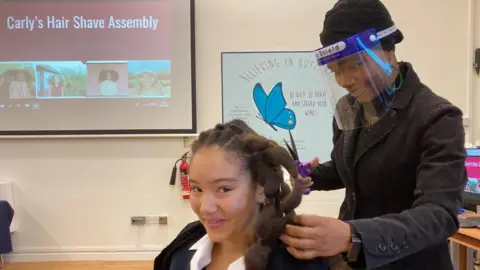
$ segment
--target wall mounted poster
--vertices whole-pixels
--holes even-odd
[[[313,52],[224,52],[222,56],[222,85],[223,121],[227,122],[233,119],[241,119],[245,121],[257,132],[284,145],[283,140],[289,141],[289,131],[293,135],[301,161],[308,161],[315,157],[319,157],[322,162],[330,160],[330,153],[333,147],[332,138],[332,129],[333,111],[326,92],[322,71],[317,65]]]

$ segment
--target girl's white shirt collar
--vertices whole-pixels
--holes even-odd
[[[211,256],[213,247],[213,243],[208,237],[208,235],[205,235],[192,246],[189,250],[196,250],[196,251],[190,262],[190,270],[201,270],[211,263]],[[245,270],[244,257],[242,256],[231,264],[230,265],[227,270]]]

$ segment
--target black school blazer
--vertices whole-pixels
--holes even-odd
[[[206,234],[206,231],[203,226],[198,220],[187,225],[171,243],[165,248],[161,252],[154,260],[154,270],[190,270],[190,261],[196,251],[188,249]],[[294,258],[286,249],[284,245],[279,242],[279,246],[273,250],[269,257],[267,268],[267,270],[288,270],[292,269],[305,270],[329,270],[330,268],[326,259],[305,260],[305,261]]]

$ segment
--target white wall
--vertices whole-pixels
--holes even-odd
[[[12,181],[14,185],[15,205],[17,226],[13,238],[15,253],[6,257],[9,261],[111,259],[151,259],[170,241],[187,222],[194,219],[187,202],[181,199],[179,187],[170,187],[168,183],[173,162],[185,151],[181,138],[136,138],[116,139],[68,139],[0,140],[0,181]],[[325,11],[336,1],[330,0],[246,0],[242,1],[203,0],[197,1],[197,48],[198,122],[201,130],[221,122],[220,53],[224,51],[259,50],[311,50],[320,46],[318,39]],[[387,4],[406,39],[398,48],[399,58],[412,62],[424,81],[463,109],[468,117],[468,74],[470,70],[468,45],[469,35],[469,0],[403,0],[387,0]],[[311,194],[303,204],[300,211],[336,217],[343,194],[342,190],[335,192]],[[169,225],[163,227],[151,225],[144,228],[132,227],[129,222],[130,215],[154,215],[163,213],[169,214]],[[452,46],[451,51],[445,51],[446,46]],[[422,15],[414,15],[414,9]]]

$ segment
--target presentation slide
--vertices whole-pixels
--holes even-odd
[[[480,193],[480,156],[468,156],[465,162],[465,166],[467,170],[468,180],[465,190],[466,191],[477,193]]]
[[[0,2],[0,99],[0,133],[5,134],[29,134],[37,132],[41,134],[124,133],[192,133],[195,127],[192,75],[192,23],[191,14],[193,0],[99,0],[95,1],[69,0],[58,1],[50,0],[16,0]]]

